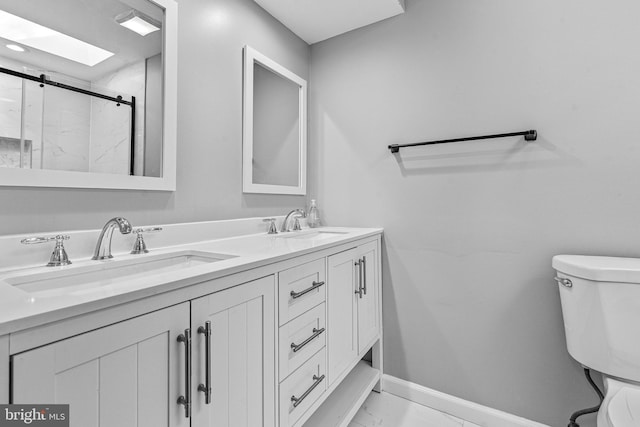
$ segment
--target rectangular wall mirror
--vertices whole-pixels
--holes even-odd
[[[307,149],[306,122],[307,81],[249,46],[245,46],[244,51],[243,171],[243,192],[248,193],[262,193],[302,195],[306,194],[306,153]]]
[[[0,0],[0,186],[23,186],[175,190],[176,113],[177,81],[177,2],[169,0]]]

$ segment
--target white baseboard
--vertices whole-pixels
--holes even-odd
[[[407,381],[385,374],[382,379],[382,390],[389,393],[408,400],[437,410],[484,427],[549,427],[549,426],[511,414],[468,401]]]

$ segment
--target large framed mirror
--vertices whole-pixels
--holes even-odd
[[[303,79],[278,63],[248,46],[244,47],[243,160],[243,192],[248,193],[261,193],[302,195],[306,193],[307,127],[307,82]]]
[[[177,73],[177,2],[173,0],[0,0],[0,186],[19,186],[130,189],[174,191],[176,167]]]

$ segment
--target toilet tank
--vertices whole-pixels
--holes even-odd
[[[553,256],[552,264],[557,273],[567,346],[569,352],[573,358],[583,365],[608,375],[640,382],[640,259],[568,255]],[[569,279],[571,287],[568,282],[561,279]]]

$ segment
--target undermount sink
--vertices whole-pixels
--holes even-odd
[[[281,234],[279,237],[291,239],[317,240],[321,240],[329,238],[336,237],[341,235],[348,234],[348,232],[340,231],[333,231],[317,230],[309,231],[289,232],[285,234]]]
[[[88,265],[63,267],[59,269],[31,274],[22,274],[4,279],[5,283],[12,285],[25,292],[33,294],[50,294],[62,291],[66,293],[83,292],[153,275],[164,274],[205,264],[218,262],[235,256],[201,251],[186,250],[182,251],[161,254],[137,255],[133,258],[95,262]]]

